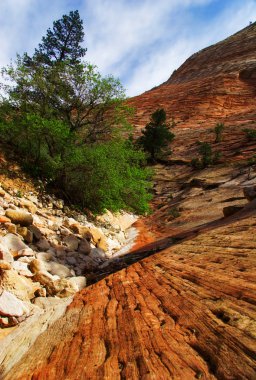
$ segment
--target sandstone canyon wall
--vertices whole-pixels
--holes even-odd
[[[132,253],[99,266],[91,285],[66,301],[51,300],[51,305],[37,310],[33,316],[14,328],[0,340],[0,378],[6,380],[119,379],[168,380],[216,379],[221,380],[256,380],[256,278],[255,274],[256,256],[256,200],[245,198],[245,187],[252,188],[255,195],[256,177],[255,164],[249,167],[247,160],[256,154],[256,141],[247,141],[243,133],[245,127],[255,128],[256,94],[256,24],[254,23],[231,37],[192,56],[162,85],[130,100],[130,104],[138,107],[134,123],[138,130],[148,122],[150,115],[156,108],[164,107],[170,119],[172,115],[178,123],[174,131],[176,135],[171,158],[181,161],[156,166],[153,208],[153,214],[138,223],[141,234]],[[187,162],[195,154],[196,140],[215,141],[211,127],[217,122],[224,122],[227,127],[222,141],[214,146],[224,152],[221,165],[194,172]],[[231,215],[223,217],[223,207],[227,207]]]

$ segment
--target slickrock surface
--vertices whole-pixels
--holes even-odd
[[[255,51],[256,23],[253,24],[223,41],[200,51],[192,56],[163,84],[129,100],[129,104],[135,106],[137,110],[134,121],[135,127],[144,127],[148,121],[150,114],[158,108],[164,108],[170,119],[174,117],[180,128],[193,128],[208,127],[213,125],[217,122],[223,122],[229,126],[255,121],[256,98],[255,94],[256,78],[256,60]]]
[[[174,247],[165,250],[108,277],[78,294],[68,308],[67,312],[46,331],[41,333],[22,358],[4,377],[5,380],[22,379],[196,379],[255,379],[256,369],[256,281],[254,268],[256,263],[256,241],[255,236],[256,216],[254,211],[254,215],[206,233]],[[8,358],[10,352],[15,356],[10,346],[4,346]],[[5,345],[5,339],[1,343]]]

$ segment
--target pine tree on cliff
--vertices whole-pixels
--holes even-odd
[[[84,39],[83,22],[77,10],[69,12],[69,15],[63,15],[60,20],[54,21],[52,29],[48,28],[46,35],[42,38],[42,42],[39,45],[38,49],[36,49],[33,57],[31,58],[27,55],[27,63],[28,65],[34,62],[48,66],[52,66],[56,63],[63,62],[73,65],[79,63],[84,56],[87,49],[83,48],[81,45]]]
[[[156,158],[168,145],[173,139],[175,135],[169,130],[169,126],[166,122],[166,113],[164,109],[157,109],[151,116],[151,120],[146,126],[144,130],[142,130],[142,136],[138,139],[138,143],[142,146],[144,150],[150,154],[150,159],[154,162]]]

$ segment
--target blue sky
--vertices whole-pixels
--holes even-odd
[[[15,59],[16,53],[31,52],[37,47],[48,27],[52,27],[53,21],[61,18],[65,14],[72,10],[78,9],[84,22],[85,32],[84,46],[88,48],[86,60],[97,65],[103,75],[112,74],[120,79],[127,91],[127,96],[133,96],[141,93],[167,80],[173,71],[179,67],[191,54],[222,39],[243,28],[256,19],[256,0],[0,0],[0,38],[1,42],[0,57],[0,66],[7,65],[11,59]]]

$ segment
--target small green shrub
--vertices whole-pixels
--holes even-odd
[[[249,128],[243,130],[246,134],[246,136],[249,141],[256,140],[256,130],[254,129],[247,129]]]
[[[222,123],[217,123],[214,129],[215,135],[216,136],[215,139],[215,143],[218,143],[222,141],[222,133],[224,129],[224,124]]]
[[[174,207],[169,210],[169,215],[173,217],[175,219],[179,217],[180,215],[179,209],[176,207]]]
[[[195,169],[202,169],[207,167],[211,165],[217,164],[221,161],[220,160],[222,154],[218,151],[213,153],[212,148],[210,144],[206,142],[198,142],[199,148],[198,150],[200,155],[200,158],[193,158],[190,163],[191,166]]]

